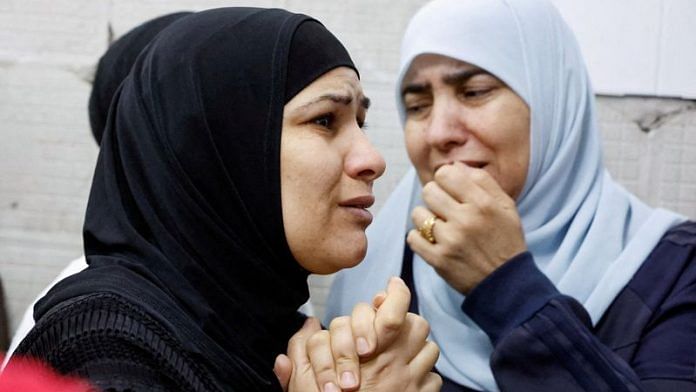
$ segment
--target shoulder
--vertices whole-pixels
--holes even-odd
[[[667,242],[675,245],[691,247],[696,247],[696,222],[690,220],[685,222],[678,225],[666,232],[661,242]]]
[[[178,341],[173,333],[146,312],[144,308],[117,295],[106,293],[95,293],[66,301],[56,306],[43,316],[19,347],[17,352],[37,357],[48,362],[61,373],[75,373],[88,379],[104,390],[165,390],[176,389],[193,390],[215,390],[202,365],[194,361]]]
[[[629,283],[627,287],[641,298],[644,303],[652,309],[656,309],[669,299],[696,289],[696,222],[687,221],[667,231]]]

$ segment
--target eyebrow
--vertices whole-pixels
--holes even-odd
[[[353,101],[353,97],[349,95],[329,94],[325,94],[308,103],[301,106],[298,110],[303,110],[311,106],[316,104],[328,100],[337,103],[345,105],[350,105]],[[363,96],[360,100],[360,103],[363,108],[367,110],[371,104],[371,100],[367,97]]]
[[[442,77],[443,83],[450,86],[454,86],[463,84],[473,77],[480,74],[491,75],[490,73],[480,68],[470,68],[458,71],[457,71]],[[431,90],[431,87],[429,83],[409,83],[402,89],[401,96],[403,97],[408,94],[419,94],[427,92]]]

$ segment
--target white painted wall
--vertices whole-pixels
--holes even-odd
[[[71,260],[81,254],[81,226],[97,150],[89,130],[86,108],[89,91],[90,73],[107,44],[109,23],[117,37],[144,20],[169,12],[233,5],[278,6],[309,14],[319,19],[344,42],[360,68],[365,89],[374,102],[368,120],[368,134],[385,156],[388,166],[387,173],[376,186],[377,211],[408,166],[394,101],[394,87],[401,34],[409,18],[424,1],[351,0],[347,1],[297,0],[233,1],[189,0],[0,0],[0,275],[4,284],[13,329],[27,304],[53,276]],[[661,99],[601,97],[599,101],[600,119],[604,135],[607,163],[614,176],[649,203],[675,209],[696,219],[696,105],[690,101]],[[330,277],[311,277],[311,288],[319,313],[323,313],[323,302]],[[637,124],[654,128],[650,133],[642,132]]]
[[[642,95],[670,97],[696,98],[696,29],[693,24],[696,19],[696,0],[551,0],[574,30],[584,54],[595,89],[598,93],[617,95]]]

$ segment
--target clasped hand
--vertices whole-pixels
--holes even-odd
[[[304,325],[289,341],[287,355],[278,355],[274,370],[285,391],[294,392],[384,391],[407,392],[439,391],[442,384],[441,377],[432,371],[439,354],[438,346],[426,340],[429,333],[429,325],[422,317],[408,312],[411,292],[400,278],[391,278],[386,291],[376,295],[371,306],[364,303],[356,305],[351,315],[334,319],[327,330],[322,330],[318,320],[310,317]]]

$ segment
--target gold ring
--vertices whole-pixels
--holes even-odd
[[[433,234],[433,228],[436,221],[437,217],[433,215],[426,219],[423,223],[418,229],[421,236],[432,244],[437,243]]]

